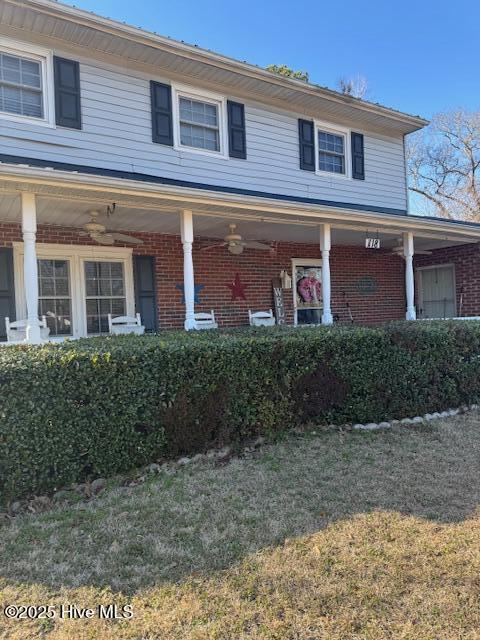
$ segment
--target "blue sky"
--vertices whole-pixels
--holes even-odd
[[[368,99],[414,114],[430,117],[436,112],[461,106],[472,110],[480,107],[480,91],[478,53],[478,26],[480,22],[480,4],[474,0],[404,0],[400,2],[339,0],[332,2],[321,0],[305,0],[298,2],[282,0],[245,0],[239,4],[226,0],[137,0],[81,0],[76,6],[228,55],[263,67],[271,63],[283,64],[309,72],[311,81],[334,88],[340,77],[361,74],[368,79],[370,87]]]

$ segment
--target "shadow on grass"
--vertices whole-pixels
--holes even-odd
[[[384,432],[364,433],[319,432],[305,437],[290,436],[283,441],[266,447],[254,459],[238,459],[223,467],[214,467],[203,463],[186,468],[173,478],[161,476],[135,488],[117,488],[107,492],[91,503],[59,508],[45,514],[20,517],[0,529],[0,576],[10,584],[35,584],[50,588],[108,587],[113,590],[131,594],[148,587],[176,582],[198,573],[212,573],[225,568],[267,547],[282,545],[284,541],[322,531],[331,524],[375,511],[393,512],[442,524],[461,522],[472,517],[480,501],[480,426],[478,414],[471,414],[423,426],[398,428]]]

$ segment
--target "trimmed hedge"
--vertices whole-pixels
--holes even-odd
[[[381,328],[334,327],[294,329],[254,329],[223,332],[175,333],[159,336],[101,338],[37,347],[10,347],[0,349],[0,492],[3,500],[44,491],[86,479],[118,473],[166,455],[186,454],[288,427],[301,422],[365,422],[412,416],[476,401],[480,398],[480,323],[473,321],[400,323]]]

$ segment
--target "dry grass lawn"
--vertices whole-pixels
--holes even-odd
[[[30,639],[240,640],[246,638],[267,640],[368,639],[480,639],[480,415],[472,414],[415,427],[401,427],[385,432],[343,433],[328,431],[289,438],[263,448],[254,458],[236,460],[221,468],[205,462],[187,467],[174,476],[158,476],[134,488],[111,488],[91,503],[60,506],[46,514],[21,516],[0,528],[0,639]],[[112,602],[133,605],[133,619],[120,621],[51,619],[39,621],[9,620],[2,614],[5,604],[59,604],[68,602],[84,608]]]

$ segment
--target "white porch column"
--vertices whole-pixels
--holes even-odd
[[[185,309],[185,330],[195,329],[194,308],[195,293],[194,284],[194,271],[192,254],[193,236],[193,215],[191,210],[183,210],[181,213],[181,238],[183,246],[184,260],[184,287]]]
[[[322,324],[329,325],[333,323],[333,318],[331,310],[331,291],[330,268],[330,264],[329,260],[331,245],[331,228],[330,224],[322,224],[320,227],[320,246],[322,257],[322,291],[323,301]]]
[[[412,232],[405,232],[403,235],[403,250],[405,261],[405,272],[406,294],[406,320],[416,320],[416,311],[414,301],[414,272],[413,267],[414,245],[414,238]]]
[[[36,246],[36,232],[37,228],[36,219],[36,203],[35,194],[27,192],[22,192],[21,196],[22,218],[22,228],[24,248],[24,284],[27,313],[26,342],[36,344],[41,342],[41,337],[38,316],[38,276]]]

